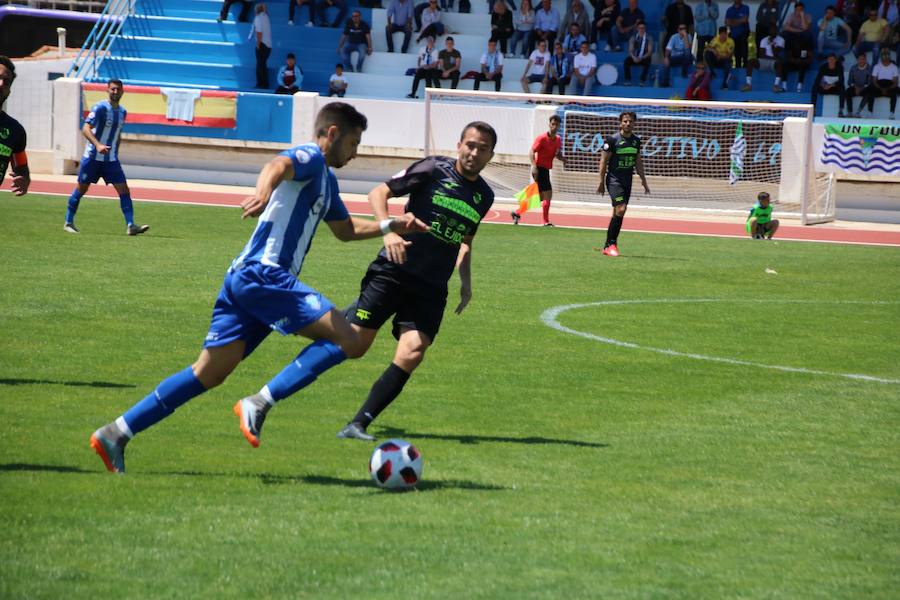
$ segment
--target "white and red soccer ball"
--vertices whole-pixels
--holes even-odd
[[[397,439],[391,439],[379,445],[374,451],[369,462],[369,471],[376,484],[380,487],[395,490],[402,490],[414,487],[421,479],[423,464],[422,455],[415,446],[403,440]]]

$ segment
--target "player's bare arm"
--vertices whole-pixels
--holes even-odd
[[[342,221],[326,221],[335,236],[342,241],[350,241],[368,239],[383,235],[382,222],[356,217],[351,217]],[[429,226],[415,217],[414,213],[406,213],[398,217],[386,219],[387,223],[384,226],[389,228],[391,232],[402,235],[429,231]]]
[[[242,211],[241,219],[259,216],[265,209],[275,188],[284,180],[293,178],[294,174],[293,165],[290,158],[283,156],[277,156],[264,166],[258,178],[254,195],[244,200],[241,205]]]
[[[388,201],[393,195],[390,189],[386,184],[382,183],[371,191],[368,196],[368,200],[373,211],[376,221],[379,223],[389,220]],[[384,234],[383,241],[387,258],[392,262],[398,264],[404,264],[406,260],[406,247],[413,243],[404,239],[393,230]]]
[[[108,154],[109,150],[109,146],[104,144],[100,143],[94,135],[90,123],[85,123],[82,128],[82,133],[85,138],[95,147],[98,153],[103,154]]]
[[[602,197],[605,193],[605,180],[607,172],[608,164],[609,157],[611,156],[611,152],[602,152],[601,157],[599,164],[600,181],[597,189],[597,193]]]
[[[459,273],[461,282],[460,291],[460,301],[455,310],[455,314],[461,314],[472,298],[471,272],[471,260],[473,236],[468,236],[461,242],[457,260],[457,269]]]
[[[25,153],[21,152],[22,159],[18,159],[15,155],[13,160],[23,160],[22,164],[16,164],[12,169],[11,191],[16,196],[22,196],[26,194],[30,185],[30,173],[27,161],[24,157]]]
[[[638,153],[636,159],[635,165],[635,169],[638,174],[640,178],[646,194],[651,194],[650,189],[647,182],[644,170],[644,166],[642,158],[640,153]]]

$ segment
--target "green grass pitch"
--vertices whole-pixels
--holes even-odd
[[[152,223],[149,235],[128,239],[116,201],[83,200],[79,215],[80,235],[63,234],[64,197],[0,195],[0,388],[3,410],[0,447],[0,598],[302,598],[896,598],[900,585],[900,289],[900,250],[888,248],[638,234],[622,232],[620,260],[591,252],[605,232],[483,225],[474,245],[474,301],[461,317],[448,313],[436,343],[402,395],[371,428],[377,436],[408,438],[426,457],[420,490],[396,495],[375,488],[365,468],[373,445],[334,438],[393,355],[393,340],[383,332],[368,356],[341,365],[270,413],[259,450],[245,443],[230,408],[236,399],[257,389],[302,349],[303,340],[273,335],[225,384],[181,408],[174,416],[137,437],[128,448],[128,475],[109,475],[87,445],[90,433],[147,394],[161,379],[194,361],[224,272],[253,229],[234,209],[137,203],[138,221]],[[379,242],[339,243],[322,226],[302,277],[341,306],[351,301]],[[553,306],[614,300],[716,300],[592,306],[561,313],[562,327],[640,345],[625,348],[550,329],[540,315]],[[732,364],[656,353],[650,347],[754,363]],[[840,373],[865,374],[895,383],[851,380]],[[765,364],[829,373],[778,371]],[[452,310],[458,289],[454,278],[448,305]]]

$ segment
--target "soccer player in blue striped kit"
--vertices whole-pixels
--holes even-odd
[[[82,128],[82,133],[87,141],[80,165],[76,187],[69,197],[64,231],[70,233],[80,233],[73,222],[81,199],[93,183],[97,183],[102,176],[107,185],[112,185],[119,196],[121,209],[126,222],[126,234],[130,236],[142,234],[149,229],[149,225],[135,225],[133,214],[133,205],[126,179],[120,163],[118,153],[121,134],[127,115],[126,109],[119,104],[124,91],[122,82],[117,79],[110,79],[107,84],[108,99],[98,103],[91,108]]]
[[[91,447],[100,455],[108,470],[121,473],[125,470],[124,449],[133,436],[164,419],[187,401],[220,384],[273,330],[283,335],[299,335],[315,340],[257,393],[240,400],[233,406],[243,435],[256,448],[259,444],[258,433],[269,407],[312,383],[320,374],[348,358],[360,357],[366,351],[359,335],[326,297],[297,279],[317,226],[323,219],[337,238],[344,241],[372,238],[392,232],[402,235],[429,231],[429,227],[411,213],[378,221],[350,217],[340,197],[336,177],[329,167],[340,168],[353,158],[368,120],[347,103],[337,102],[324,106],[315,119],[316,141],[285,150],[267,164],[258,177],[255,194],[242,204],[243,217],[260,216],[259,221],[248,243],[229,268],[214,306],[211,323],[200,356],[194,364],[160,382],[156,389],[117,419],[94,432],[90,440]]]

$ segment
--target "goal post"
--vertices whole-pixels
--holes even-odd
[[[559,115],[566,164],[555,162],[551,175],[555,201],[606,203],[596,194],[599,160],[604,138],[618,131],[618,116],[625,111],[634,111],[638,117],[634,132],[642,138],[642,155],[652,195],[646,196],[637,185],[630,204],[643,208],[744,213],[753,205],[760,190],[770,192],[777,213],[798,217],[804,225],[834,220],[834,184],[830,176],[815,173],[811,150],[813,107],[807,104],[745,103],[570,96],[435,89],[425,89],[425,154],[455,153],[459,132],[466,123],[477,120],[489,122],[499,133],[495,157],[482,174],[501,198],[509,198],[530,182],[530,145],[537,135],[546,131],[550,115]]]

